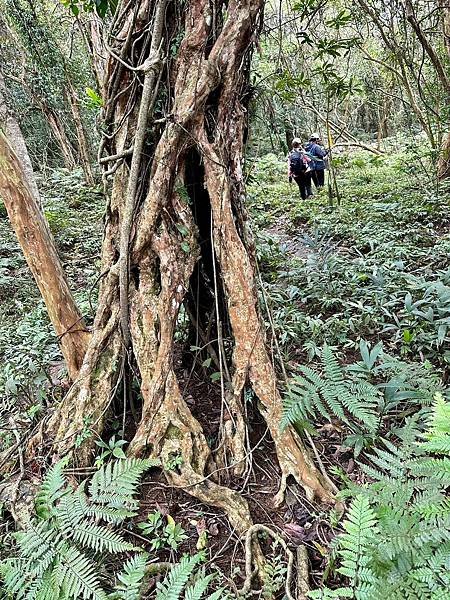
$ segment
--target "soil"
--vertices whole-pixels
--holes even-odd
[[[266,233],[275,238],[279,243],[281,248],[287,252],[292,257],[306,259],[312,250],[308,247],[303,238],[304,230],[300,227],[298,227],[294,235],[288,233],[289,229],[292,228],[292,224],[289,218],[281,216],[276,223],[266,230]]]

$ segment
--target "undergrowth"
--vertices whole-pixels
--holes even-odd
[[[380,157],[354,152],[335,159],[341,203],[331,205],[325,189],[304,203],[286,180],[286,162],[271,154],[249,165],[249,209],[256,231],[262,305],[272,346],[287,368],[282,428],[290,424],[313,438],[330,473],[345,487],[344,496],[352,499],[340,532],[330,550],[319,544],[326,581],[313,577],[311,597],[398,600],[410,598],[449,598],[447,568],[450,563],[450,514],[446,492],[450,483],[448,382],[450,361],[450,296],[448,191],[429,182],[427,172],[404,150]],[[137,524],[138,535],[149,539],[144,548],[132,536],[136,486],[146,461],[135,471],[132,485],[123,494],[112,480],[102,488],[115,469],[125,469],[129,462],[107,460],[124,456],[122,431],[112,428],[110,442],[97,440],[99,469],[90,482],[65,478],[62,462],[52,468],[37,499],[36,512],[31,528],[7,544],[12,556],[1,563],[6,589],[16,598],[142,598],[151,564],[162,551],[175,552],[176,564],[151,593],[158,599],[233,598],[218,574],[207,570],[200,551],[182,556],[176,554],[187,538],[185,530],[173,518],[156,510]],[[0,451],[14,444],[10,418],[29,424],[65,393],[65,375],[57,344],[30,276],[4,215],[0,215],[0,290],[5,318],[0,337],[0,382],[2,386]],[[75,293],[82,287],[93,291],[77,298],[88,321],[94,313],[103,204],[99,191],[85,188],[78,173],[47,172],[43,189],[44,209]],[[276,551],[267,563],[263,597],[276,597],[283,588],[287,565]],[[340,527],[334,519],[329,529]]]

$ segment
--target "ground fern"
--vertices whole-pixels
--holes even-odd
[[[107,598],[108,584],[99,565],[98,557],[104,561],[110,555],[140,550],[123,538],[122,534],[113,529],[113,524],[123,523],[124,519],[135,514],[134,510],[137,506],[135,495],[139,480],[144,471],[156,463],[149,460],[128,459],[110,463],[96,472],[91,481],[88,494],[84,481],[74,490],[64,476],[65,461],[58,462],[49,470],[35,499],[36,513],[35,517],[24,531],[16,534],[18,557],[7,559],[0,563],[0,572],[6,593],[16,599],[37,600],[84,599],[103,600]],[[141,580],[145,561],[142,555],[137,554],[125,564],[123,573],[119,576],[117,598],[138,599],[136,588]]]
[[[349,376],[339,364],[331,348],[325,345],[322,352],[322,375],[306,365],[299,367],[299,373],[292,378],[285,395],[282,427],[312,418],[316,419],[319,415],[328,420],[335,418],[347,423],[353,431],[356,422],[358,427],[370,433],[375,433],[378,427],[379,421],[378,411],[381,397],[381,391],[367,381]]]
[[[309,595],[313,598],[353,598],[357,600],[408,600],[414,598],[431,598],[443,600],[450,598],[450,501],[445,497],[450,484],[448,465],[450,458],[443,449],[442,441],[450,430],[450,405],[438,393],[425,436],[418,428],[414,433],[410,427],[407,436],[409,441],[399,449],[386,439],[383,448],[376,449],[370,458],[370,464],[362,465],[364,471],[374,480],[364,487],[352,486],[351,493],[356,493],[343,526],[344,532],[338,536],[336,554],[341,563],[336,571],[348,578],[349,584],[336,590],[316,590]]]

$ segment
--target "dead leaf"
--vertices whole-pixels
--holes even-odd
[[[291,522],[284,525],[284,529],[286,533],[290,536],[293,541],[302,542],[305,538],[305,533],[304,528],[300,525],[294,522]]]
[[[208,530],[209,534],[213,536],[217,536],[219,534],[219,530],[218,526],[216,522],[211,522],[209,525]]]

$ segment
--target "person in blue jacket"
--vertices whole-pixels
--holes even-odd
[[[321,141],[319,133],[314,133],[310,136],[308,144],[306,144],[305,149],[310,158],[312,159],[311,164],[311,172],[312,180],[317,188],[321,188],[324,187],[325,179],[326,157],[328,152],[324,147]]]

